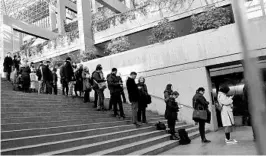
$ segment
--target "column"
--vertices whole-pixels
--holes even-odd
[[[66,19],[66,10],[64,2],[66,0],[57,0],[57,14],[58,12],[57,17],[57,25],[59,32],[59,34],[64,34],[65,32],[64,26],[64,22]]]
[[[92,30],[92,17],[91,6],[91,2],[87,0],[77,0],[77,16],[78,20],[79,36],[81,48],[81,51],[85,51],[93,47],[94,45],[93,35]]]
[[[52,4],[49,4],[49,16],[50,30],[52,31],[56,29],[56,14],[54,10],[53,11],[53,7]]]
[[[95,0],[91,0],[91,5],[93,14],[94,13],[98,12],[97,11],[96,1]]]
[[[130,8],[134,8],[132,0],[125,0],[125,4],[128,8],[132,9]]]

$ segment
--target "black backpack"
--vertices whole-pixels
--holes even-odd
[[[189,137],[188,138],[188,134],[185,129],[179,129],[178,132],[180,140],[179,139],[179,144],[182,145],[190,144],[191,141]]]
[[[155,125],[157,130],[166,130],[166,128],[165,124],[159,121],[159,122],[155,124],[157,125]]]

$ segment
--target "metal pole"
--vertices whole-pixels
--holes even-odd
[[[253,125],[255,129],[254,129],[256,136],[256,142],[258,153],[258,154],[262,154],[265,155],[266,153],[266,111],[265,104],[266,106],[263,90],[263,84],[261,78],[261,74],[258,68],[257,67],[257,63],[256,58],[252,58],[251,52],[249,52],[250,48],[248,38],[249,40],[247,31],[248,32],[253,31],[248,29],[248,23],[246,15],[246,10],[244,4],[244,0],[232,0],[233,9],[236,22],[242,49],[243,53],[245,70],[244,71],[248,86],[249,99],[250,104],[249,107],[251,111]]]
[[[262,11],[262,15],[265,16],[266,15],[265,10],[265,6],[264,2],[265,4],[264,0],[260,0],[260,3]]]

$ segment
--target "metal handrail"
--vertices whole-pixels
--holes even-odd
[[[164,101],[164,99],[158,96],[154,95],[149,94],[151,95],[150,96]],[[191,106],[189,106],[184,104],[178,103],[178,104],[191,109],[195,109]]]

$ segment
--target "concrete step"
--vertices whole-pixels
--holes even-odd
[[[58,126],[71,125],[84,124],[88,123],[105,122],[110,122],[117,121],[117,118],[112,118],[111,116],[111,118],[93,119],[81,119],[71,120],[53,121],[46,122],[32,123],[24,123],[2,124],[1,127],[2,129],[0,130],[5,131],[16,130],[25,129],[42,128],[53,127]],[[159,118],[159,117],[156,119],[160,120],[164,120],[164,118]]]
[[[79,150],[79,152],[70,150],[75,147],[79,147],[83,146],[96,144],[98,143],[99,144],[103,142],[110,142],[110,140],[118,139],[123,140],[118,142],[113,143],[108,143],[108,147],[111,146],[117,146],[117,143],[119,144],[123,144],[128,143],[129,140],[124,138],[131,137],[130,141],[137,141],[141,139],[146,139],[152,137],[156,135],[160,135],[164,132],[153,131],[151,130],[155,127],[143,127],[141,128],[128,130],[104,134],[85,137],[53,142],[38,144],[27,146],[20,147],[16,148],[2,149],[1,154],[6,155],[24,155],[41,154],[45,152],[53,152],[54,154],[73,155],[80,155],[84,153],[87,149],[84,151],[84,149]],[[93,150],[102,150],[106,146],[100,145],[101,146],[98,145],[98,148],[94,148]],[[68,150],[66,151],[57,153],[59,149],[60,150],[65,150],[63,149]],[[136,135],[140,135],[142,137],[136,137]],[[68,152],[69,149],[70,151]],[[48,154],[43,154],[46,155]]]
[[[7,107],[3,108],[2,106],[1,111],[2,112],[10,113],[21,112],[52,112],[65,111],[63,112],[68,111],[79,111],[77,110],[85,111],[89,111],[93,109],[91,108],[77,108],[79,107],[75,108],[71,107],[65,108],[49,108],[45,107],[33,108],[29,107],[31,108],[5,108]]]
[[[98,142],[96,143],[78,146],[74,147],[66,148],[61,150],[50,152],[44,153],[40,153],[43,155],[84,155],[88,154],[90,155],[93,153],[104,150],[113,148],[127,144],[131,144],[132,143],[146,140],[166,134],[166,133],[164,130],[160,131],[155,130],[153,131],[152,131],[144,133],[139,133],[135,135],[131,135],[120,138],[111,139],[107,141]],[[168,136],[169,138],[169,133]]]
[[[164,134],[164,135],[156,137],[151,138],[149,139],[136,142],[129,144],[124,145],[109,149],[105,150],[90,154],[91,155],[125,155],[132,152],[136,151],[136,149],[140,150],[141,149],[149,147],[156,144],[160,144],[161,143],[169,140],[170,136],[169,134]],[[194,132],[195,127],[192,126],[194,125],[182,125],[180,126],[176,126],[176,130],[183,128],[187,129],[187,132],[190,133]]]
[[[108,127],[124,126],[132,123],[131,122],[130,120],[119,120],[121,121],[107,122],[101,122],[88,124],[72,125],[68,125],[52,127],[42,128],[24,129],[18,130],[4,131],[2,130],[1,134],[1,138],[4,139],[20,138],[25,137],[42,135],[55,134],[65,132],[79,131],[91,129],[102,129]],[[157,122],[161,119],[155,118],[149,118],[148,121],[152,124]],[[166,123],[166,120],[160,120],[165,123]],[[183,124],[181,121],[180,123],[176,123],[179,124]]]
[[[69,111],[62,111],[44,112],[20,112],[16,113],[4,112],[1,113],[1,117],[2,119],[9,118],[34,117],[41,117],[58,116],[72,116],[84,114],[89,114],[92,116],[100,116],[104,114],[113,114],[113,111],[96,111],[92,109],[86,110],[85,110],[81,109],[83,110]],[[146,111],[146,115],[149,117],[150,116],[160,116],[156,114],[149,111]],[[125,110],[126,115],[127,114],[131,113],[131,110]]]
[[[33,136],[18,138],[6,139],[2,139],[1,143],[2,149],[19,147],[24,146],[33,145],[43,143],[58,141],[72,139],[85,137],[90,136],[100,135],[105,134],[112,132],[116,132],[129,130],[137,128],[132,124],[128,124],[130,125],[123,125],[111,127],[107,127],[94,129],[88,129],[76,131],[67,132],[63,132],[54,134],[49,134],[43,135]],[[141,127],[150,127],[152,131],[154,128],[154,126],[144,125]],[[179,125],[184,125],[184,123],[179,123]],[[153,125],[155,122],[157,121],[153,121]]]
[[[179,141],[171,140],[168,140],[155,144],[152,146],[141,149],[127,154],[128,155],[159,155],[159,154],[176,147],[179,146]],[[197,131],[193,131],[195,132],[192,132],[188,134],[191,140],[200,136],[199,132]]]

